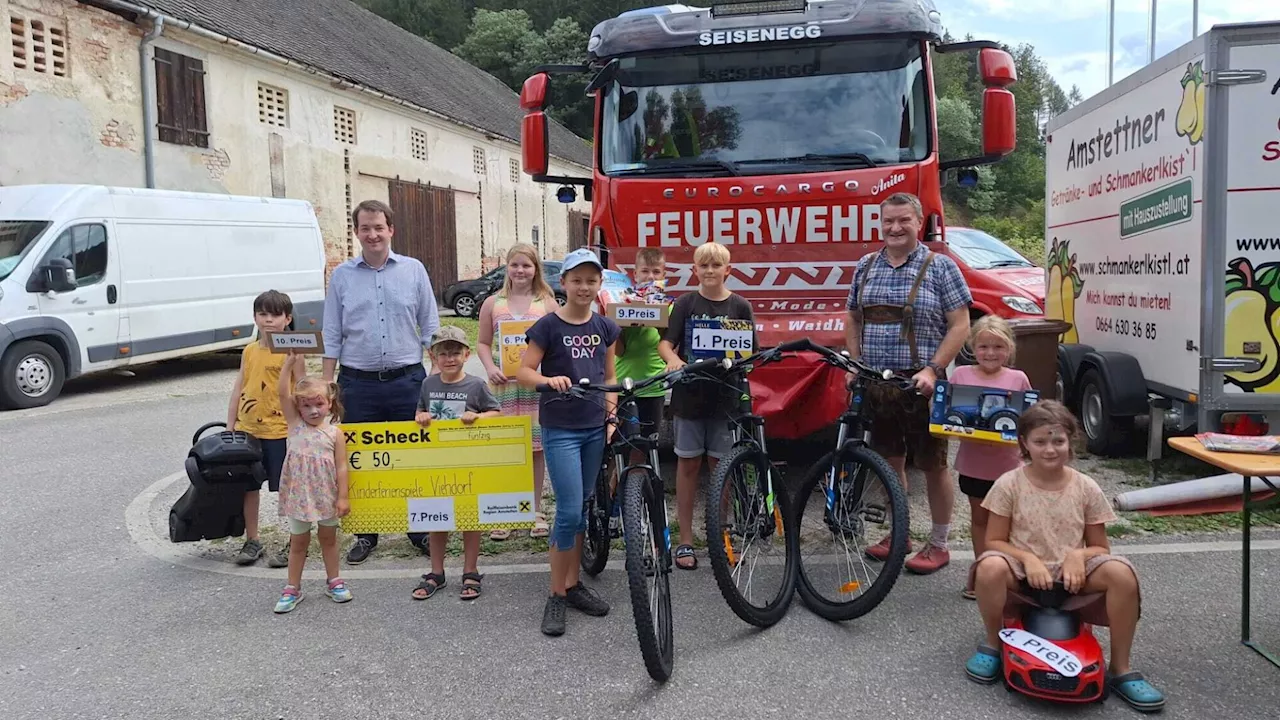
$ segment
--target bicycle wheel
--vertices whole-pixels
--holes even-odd
[[[584,535],[580,563],[582,570],[590,576],[594,577],[604,570],[607,564],[611,547],[610,524],[610,516],[612,512],[612,490],[610,486],[610,478],[612,474],[612,464],[607,462],[602,464],[598,474],[593,495],[585,504],[585,514],[587,525]]]
[[[652,481],[648,471],[637,469],[628,473],[623,482],[623,522],[626,551],[626,568],[635,624],[640,647],[647,671],[654,680],[665,683],[673,672],[673,634],[669,580],[671,570],[669,539],[666,521],[665,498],[655,493],[657,483]]]
[[[863,445],[850,445],[838,453],[827,453],[811,470],[797,490],[792,502],[798,534],[799,571],[797,589],[804,603],[817,615],[835,622],[858,618],[875,608],[887,596],[901,572],[907,551],[909,525],[907,500],[893,468],[878,454]],[[834,483],[828,483],[829,473],[835,472]],[[885,555],[882,561],[867,552]]]
[[[717,584],[725,601],[739,618],[758,627],[771,627],[785,615],[794,595],[798,566],[794,526],[785,522],[782,510],[783,497],[781,478],[760,449],[747,445],[738,445],[721,459],[709,479],[706,510],[706,528],[709,557]]]

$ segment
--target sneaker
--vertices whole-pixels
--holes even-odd
[[[864,552],[871,559],[883,562],[889,556],[891,544],[891,535],[886,535],[880,542],[875,545],[867,547]],[[914,547],[909,537],[908,540],[906,552],[910,553]]]
[[[591,616],[599,617],[607,615],[610,609],[610,605],[591,589],[580,583],[568,589],[565,598],[569,606]]]
[[[353,599],[353,595],[347,587],[344,581],[340,578],[335,578],[328,582],[325,592],[334,602],[339,603],[349,602]]]
[[[548,599],[544,611],[544,615],[541,627],[542,633],[549,636],[559,636],[564,634],[566,625],[566,598],[552,594]]]
[[[932,573],[948,565],[950,561],[950,555],[949,550],[930,544],[906,562],[905,566],[907,570],[913,573],[923,575]]]
[[[289,563],[290,547],[288,543],[286,543],[274,553],[268,557],[268,566],[272,568],[287,568]]]
[[[263,555],[263,547],[261,541],[254,539],[248,539],[242,546],[235,559],[237,565],[252,565]]]
[[[367,560],[375,546],[373,543],[365,538],[357,538],[356,542],[352,546],[346,558],[348,564],[355,565],[361,564]]]
[[[302,601],[303,597],[300,590],[292,585],[287,585],[275,606],[274,612],[278,614],[287,613],[291,611]]]

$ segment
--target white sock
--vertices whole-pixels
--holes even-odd
[[[932,532],[929,543],[942,549],[948,549],[948,539],[950,524],[932,524]]]

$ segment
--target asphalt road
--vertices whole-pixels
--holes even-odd
[[[125,518],[139,495],[179,469],[195,427],[224,416],[231,364],[215,361],[79,383],[50,408],[0,414],[0,452],[7,494],[0,506],[0,551],[6,559],[0,630],[0,714],[6,718],[588,718],[603,717],[710,718],[774,716],[896,718],[1132,717],[1133,711],[1117,699],[1086,708],[1047,707],[965,679],[962,665],[981,633],[975,605],[959,598],[965,561],[927,578],[904,576],[882,607],[860,621],[833,625],[810,614],[797,600],[785,621],[767,631],[752,630],[734,617],[718,596],[709,568],[675,575],[676,675],[665,687],[651,682],[641,664],[617,553],[598,585],[615,610],[600,620],[570,613],[568,635],[550,640],[538,632],[547,579],[539,564],[498,568],[486,577],[484,597],[468,605],[456,599],[456,571],[445,593],[424,603],[409,598],[413,565],[350,573],[355,602],[337,606],[323,597],[319,580],[306,581],[307,598],[291,616],[271,614],[284,572],[165,560],[156,537],[141,543]],[[1134,664],[1170,695],[1164,718],[1274,718],[1280,703],[1280,670],[1239,644],[1239,551],[1227,544],[1160,553],[1155,545],[1134,549],[1145,599]],[[1265,598],[1276,595],[1280,552],[1256,551],[1254,635],[1280,648],[1280,607]]]

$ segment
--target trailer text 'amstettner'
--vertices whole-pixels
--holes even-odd
[[[1072,140],[1067,160],[1067,170],[1084,168],[1103,158],[1110,158],[1120,154],[1158,141],[1160,124],[1166,119],[1165,109],[1160,109],[1139,119],[1132,119],[1126,114],[1123,120],[1117,119],[1114,128],[1109,130],[1098,129],[1096,136],[1087,140],[1076,141]]]

